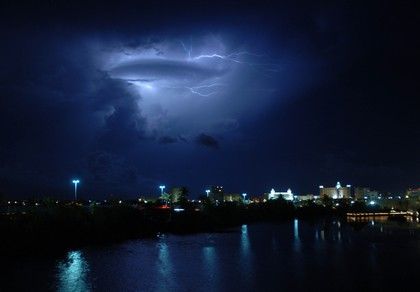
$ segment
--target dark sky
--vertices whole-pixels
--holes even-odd
[[[77,177],[81,179],[80,192],[83,197],[104,198],[111,194],[129,198],[159,192],[158,185],[165,184],[168,188],[187,184],[195,197],[210,185],[224,185],[228,192],[260,194],[274,188],[284,190],[290,187],[297,194],[317,192],[317,185],[335,185],[336,181],[357,186],[368,186],[384,191],[402,191],[411,186],[420,186],[419,26],[419,13],[415,6],[397,1],[336,1],[317,3],[310,1],[289,4],[261,1],[194,1],[190,3],[171,1],[154,1],[150,6],[121,1],[110,4],[102,2],[47,1],[43,4],[28,4],[9,1],[1,6],[0,85],[0,192],[5,196],[27,197],[45,195],[64,198],[72,195],[71,179]]]

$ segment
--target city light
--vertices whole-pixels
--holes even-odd
[[[208,198],[210,191],[209,189],[208,189],[206,190],[205,191]]]
[[[80,182],[80,181],[79,179],[75,179],[71,182],[74,184],[75,188],[74,193],[75,201],[77,201],[77,186]]]
[[[374,202],[373,200],[368,203],[371,205],[375,205],[375,200]]]
[[[161,191],[161,195],[163,195],[165,187],[164,185],[160,185],[159,187]]]

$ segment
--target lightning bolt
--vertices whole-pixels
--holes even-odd
[[[190,38],[190,44],[188,48],[182,40],[180,42],[184,50],[188,57],[187,60],[190,61],[198,61],[202,59],[218,59],[239,64],[242,64],[254,67],[269,67],[262,70],[272,73],[278,73],[280,70],[280,65],[276,63],[270,62],[263,63],[261,62],[252,62],[243,60],[242,56],[250,56],[256,58],[261,58],[267,56],[263,54],[256,54],[251,52],[245,51],[234,52],[229,54],[218,54],[220,53],[203,54],[196,56],[192,57],[192,38]]]
[[[193,94],[194,94],[205,97],[213,95],[219,92],[217,89],[221,87],[227,86],[224,84],[215,82],[213,83],[200,85],[198,86],[191,86],[193,87],[185,86],[161,86],[161,88],[174,89],[186,89]]]
[[[280,64],[272,62],[252,62],[243,60],[241,57],[246,55],[260,58],[265,56],[264,55],[251,53],[246,51],[237,52],[225,55],[215,53],[213,54],[204,54],[196,56],[191,59],[193,61],[198,61],[202,59],[218,59],[242,65],[246,65],[259,72],[263,71],[263,72],[271,74],[280,72]],[[269,75],[265,74],[265,76],[270,77]]]
[[[218,83],[213,83],[213,84],[197,86],[195,87],[184,87],[188,89],[189,89],[191,93],[199,95],[205,97],[207,97],[215,94],[219,92],[216,90],[208,92],[208,93],[200,91],[200,90],[205,89],[211,89],[224,86],[226,85]]]
[[[243,51],[244,52],[239,52],[233,53],[226,55],[216,54],[205,54],[194,57],[193,60],[198,60],[208,58],[216,58],[233,62],[243,64],[248,64],[248,62],[241,61],[239,58],[240,56],[247,55],[257,57],[262,57],[263,55],[254,54],[249,52]]]

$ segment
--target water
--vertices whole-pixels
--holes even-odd
[[[44,291],[48,290],[71,291],[277,291],[281,290],[316,291],[323,289],[340,291],[397,289],[402,290],[415,286],[420,255],[420,242],[419,229],[405,225],[370,222],[359,231],[344,222],[332,221],[306,222],[298,219],[278,224],[266,224],[244,225],[225,233],[201,234],[183,236],[171,235],[159,235],[154,239],[129,241],[121,244],[103,247],[94,247],[71,251],[56,258],[32,258],[2,261],[2,278],[0,291],[9,290]]]

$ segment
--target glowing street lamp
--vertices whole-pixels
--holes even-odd
[[[210,191],[209,189],[208,189],[206,190],[205,191],[208,198]]]
[[[81,182],[77,179],[76,179],[71,182],[74,184],[75,188],[74,192],[75,200],[76,202],[77,200],[77,185]]]
[[[165,186],[164,185],[160,185],[159,187],[161,190],[161,194],[162,196],[165,188]]]
[[[247,194],[245,193],[243,193],[242,195],[243,197],[244,202],[246,199]]]

